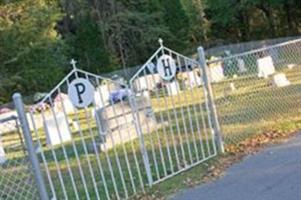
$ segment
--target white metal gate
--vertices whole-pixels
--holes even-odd
[[[154,54],[142,67],[134,76],[130,81],[131,88],[141,100],[147,109],[147,114],[152,118],[147,120],[142,117],[138,120],[141,130],[146,150],[148,154],[150,171],[151,177],[149,177],[150,184],[155,184],[215,156],[217,152],[214,135],[214,128],[211,122],[212,119],[208,102],[208,93],[203,80],[203,72],[199,62],[179,54],[164,46],[160,40],[160,47]]]
[[[49,196],[55,199],[121,199],[128,198],[138,192],[143,191],[145,186],[148,182],[144,163],[146,154],[141,153],[140,144],[141,140],[136,129],[135,117],[128,99],[133,94],[121,83],[92,74],[75,68],[72,72],[68,75],[40,102],[36,108],[32,108],[28,114],[29,125],[32,132],[35,145],[36,152],[41,163],[43,163],[42,168],[44,175]],[[95,89],[92,94],[93,104],[80,108],[75,107],[66,93],[73,81],[81,79],[87,80],[92,84]]]
[[[75,67],[51,92],[25,114],[24,108],[20,95],[15,95],[14,99],[29,151],[41,199],[126,199],[139,192],[143,192],[146,185],[150,186],[173,176],[217,155],[217,144],[215,140],[219,129],[213,105],[210,99],[211,92],[207,77],[205,68],[201,67],[202,63],[181,55],[163,46],[161,41],[161,46],[155,53],[130,81],[130,87],[120,81],[111,80],[79,69]]]

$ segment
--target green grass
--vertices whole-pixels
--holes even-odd
[[[89,115],[82,111],[78,115],[82,133],[73,131],[74,147],[72,143],[66,143],[63,150],[61,146],[56,146],[53,150],[46,145],[45,134],[42,129],[38,130],[42,143],[45,156],[58,199],[63,199],[63,190],[60,180],[61,175],[69,199],[75,199],[74,187],[79,194],[81,199],[86,199],[87,194],[91,199],[96,199],[98,193],[101,199],[105,199],[106,193],[102,176],[104,177],[111,198],[115,199],[117,194],[122,198],[142,191],[141,184],[147,185],[147,178],[143,163],[143,158],[140,151],[140,140],[137,139],[126,143],[106,152],[101,152],[97,155],[93,147],[93,140],[99,141],[95,120]],[[252,135],[259,134],[265,130],[274,127],[295,129],[294,122],[300,120],[301,106],[301,68],[297,67],[292,70],[283,70],[292,84],[284,88],[276,88],[269,85],[269,80],[259,79],[252,75],[247,75],[212,85],[220,122],[226,144],[236,143]],[[144,135],[145,146],[148,153],[151,169],[152,178],[157,181],[172,173],[176,172],[213,154],[214,150],[207,115],[202,87],[190,90],[186,90],[174,97],[164,97],[164,91],[159,91],[158,98],[153,93],[151,103],[157,120],[168,121],[168,125],[162,127],[156,131]],[[158,184],[146,192],[150,193],[157,191],[168,194],[188,185],[182,182],[188,177],[192,179],[200,179],[205,172],[206,165],[202,164],[185,173]],[[2,138],[11,162],[21,160],[25,157],[21,148],[9,150],[11,146],[16,146],[18,139],[16,134],[7,134]],[[224,90],[231,82],[235,83],[237,90],[226,96],[224,94]],[[13,175],[10,169],[3,166],[0,169],[2,173]],[[70,177],[71,172],[77,184],[73,186]],[[83,178],[90,193],[85,193]],[[70,120],[78,117],[75,115],[69,115]],[[123,128],[122,134],[127,135],[127,129]],[[78,161],[82,169],[83,177],[80,173]],[[119,165],[124,176],[120,176]],[[130,172],[134,178],[133,183],[130,178]],[[40,154],[39,158],[42,164],[43,160]],[[95,185],[93,185],[93,178],[91,171],[94,176]],[[202,145],[197,139],[201,137]],[[116,189],[113,183],[114,178],[116,183]],[[202,131],[199,136],[198,127]],[[62,174],[57,173],[58,167]],[[21,170],[22,165],[16,165]],[[15,181],[22,182],[23,178]],[[73,151],[75,145],[77,152]],[[214,159],[206,162],[214,162]],[[112,171],[108,169],[110,164]],[[48,176],[45,170],[45,178]],[[65,160],[67,156],[69,163]],[[171,159],[167,159],[170,154]]]

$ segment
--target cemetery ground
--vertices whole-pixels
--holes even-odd
[[[255,75],[245,75],[235,78],[231,78],[219,83],[213,84],[215,100],[226,145],[227,153],[221,156],[212,159],[164,182],[158,184],[147,190],[145,194],[134,198],[164,198],[168,195],[180,189],[194,185],[218,175],[233,162],[239,160],[244,153],[250,153],[246,149],[256,149],[261,145],[290,135],[301,127],[301,78],[301,67],[297,66],[292,69],[282,69],[291,83],[290,86],[279,88],[274,87],[269,84],[269,80],[256,78]],[[97,137],[96,124],[92,117],[86,117],[92,112],[88,111],[80,111],[79,115],[81,130],[87,130],[80,133],[74,130],[72,134],[80,159],[81,164],[89,190],[89,195],[93,200],[97,194],[93,194],[93,187],[102,187],[101,197],[105,198],[105,189],[101,180],[101,176],[107,177],[107,186],[112,198],[116,198],[112,178],[123,188],[128,184],[133,185],[134,190],[140,191],[140,186],[148,183],[143,169],[140,175],[138,168],[143,168],[143,161],[140,153],[139,140],[135,140],[103,153],[96,157],[91,142]],[[184,111],[186,124],[192,119],[192,126],[199,122],[200,116],[206,116],[206,113],[202,113],[196,104],[203,98],[200,87],[180,93],[173,101],[168,97],[160,99],[154,98],[151,101],[156,117],[161,117],[170,123],[172,128],[164,134],[164,126],[159,130],[156,137],[152,137],[148,134],[144,135],[147,150],[150,158],[158,161],[162,158],[152,152],[157,150],[159,146],[153,146],[148,141],[155,139],[154,144],[167,144],[170,137],[178,137],[171,133],[178,128],[183,132],[183,136],[189,141],[183,148],[185,153],[180,156],[180,163],[176,160],[170,160],[169,164],[164,167],[160,165],[154,171],[153,177],[168,173],[176,167],[180,167],[190,160],[187,153],[189,148],[194,148],[198,150],[193,152],[192,159],[198,159],[196,153],[208,154],[215,147],[210,143],[208,150],[194,144],[193,135],[185,137],[183,121],[179,123],[180,127],[176,126],[175,113]],[[57,196],[63,195],[63,186],[69,198],[73,199],[73,187],[70,180],[56,172],[56,168],[60,168],[62,173],[70,174],[70,167],[76,182],[81,180],[72,144],[67,143],[64,150],[60,144],[54,148],[56,158],[46,145],[46,139],[44,139],[45,156],[48,162],[48,166],[56,186]],[[22,148],[15,145],[19,135],[10,133],[1,137],[5,147],[15,148],[13,152],[8,151],[7,156],[9,160],[7,164],[2,165],[2,170],[6,170],[12,174],[17,170],[5,166],[12,162],[17,162],[23,159]],[[119,176],[118,165],[127,166],[128,164],[124,157],[119,161],[115,157],[124,154],[131,151],[127,155],[128,161],[135,164],[136,168],[132,168],[132,174],[125,172],[123,179]],[[181,147],[175,143],[173,147],[163,146],[163,155],[181,152]],[[0,186],[0,190],[14,190],[13,184],[17,185],[22,176],[14,179],[15,183],[4,183]],[[111,167],[115,176],[108,170],[102,172],[97,168],[100,160],[103,169],[109,169],[107,157],[111,158]],[[230,94],[225,95],[224,90],[232,81],[237,89]],[[86,196],[84,188],[80,185],[76,187],[82,197]],[[124,189],[124,196],[131,196],[134,191]],[[66,163],[64,151],[67,153],[70,163]],[[93,177],[100,186],[93,185]],[[190,98],[185,98],[185,92],[190,93]],[[203,136],[210,138],[209,130]],[[130,182],[130,175],[134,176],[134,182]],[[42,129],[39,137],[45,137]],[[85,156],[84,151],[89,151],[89,156]],[[163,116],[157,114],[164,109]],[[94,171],[95,178],[89,171]],[[88,145],[85,149],[83,143]],[[59,162],[59,167],[54,161]],[[64,186],[59,182],[64,181]],[[39,156],[41,163],[43,158]],[[172,109],[175,105],[176,110]]]

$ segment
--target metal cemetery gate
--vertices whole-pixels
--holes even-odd
[[[205,67],[205,62],[198,62],[183,56],[163,46],[161,41],[161,46],[155,53],[130,81],[130,87],[123,83],[105,78],[74,68],[53,90],[25,115],[21,98],[17,94],[14,98],[24,132],[39,188],[40,195],[42,199],[88,199],[124,199],[144,190],[146,185],[150,186],[171,177],[216,155],[218,147],[222,147],[218,132],[219,128],[206,71],[201,69],[201,63]],[[205,59],[201,48],[200,52],[201,60]]]
[[[134,76],[130,81],[131,87],[135,94],[141,98],[145,106],[149,109],[147,114],[151,116],[151,120],[146,120],[140,117],[138,121],[142,133],[146,151],[148,152],[149,168],[151,176],[149,178],[150,184],[155,184],[215,156],[217,152],[215,141],[214,129],[209,106],[207,87],[204,83],[202,70],[199,62],[181,55],[163,46],[162,41],[160,41],[161,46],[155,53],[142,67]]]

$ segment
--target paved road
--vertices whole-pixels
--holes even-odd
[[[215,182],[189,189],[175,195],[172,199],[175,200],[253,200],[301,200],[301,134],[285,144],[271,147],[254,156],[250,156],[241,163],[235,165],[226,172],[225,176]]]

